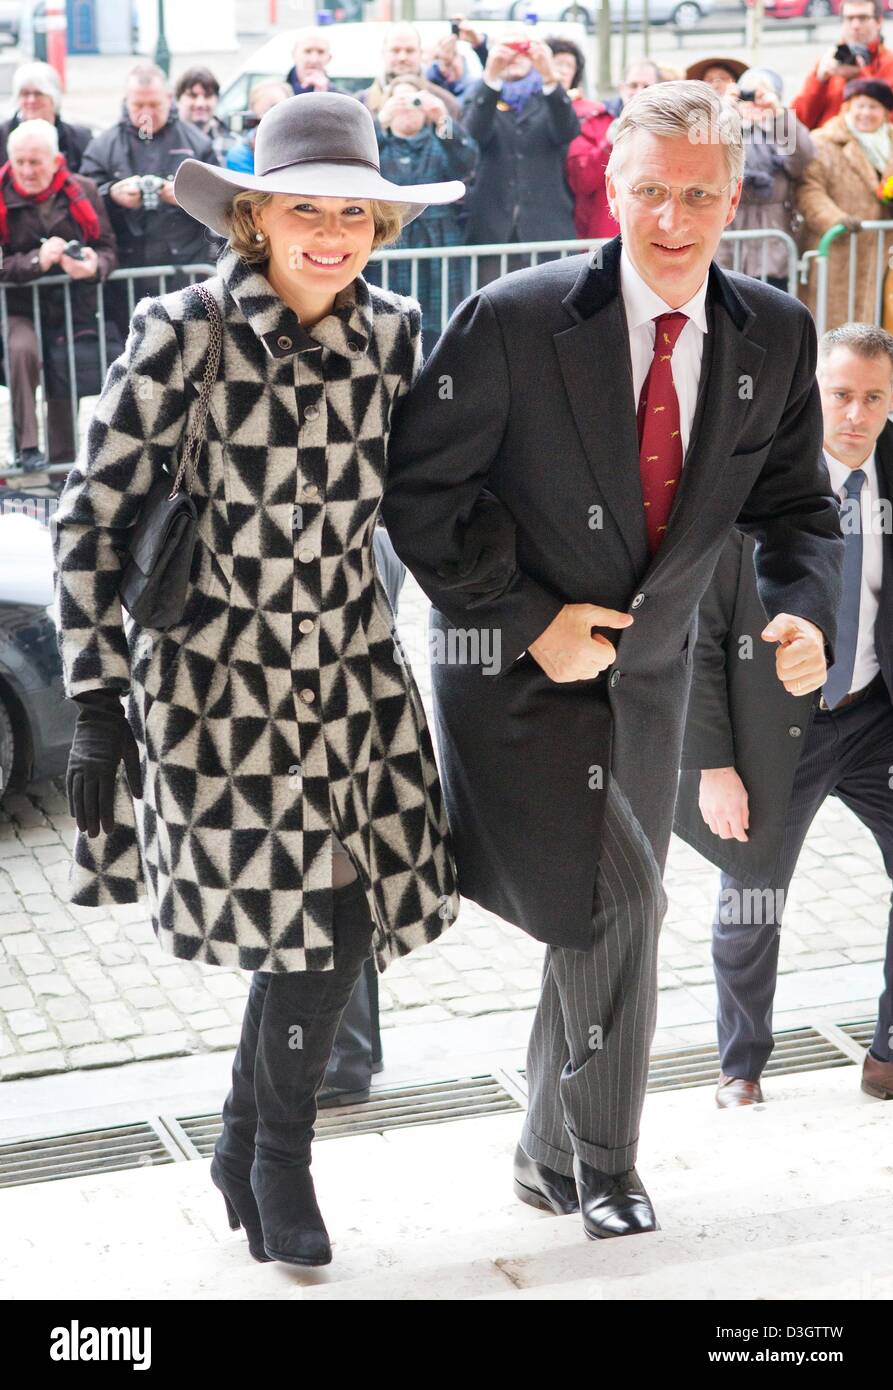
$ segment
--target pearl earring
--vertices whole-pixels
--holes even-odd
[[[264,234],[259,231],[255,233],[255,242],[263,242],[264,238]]]

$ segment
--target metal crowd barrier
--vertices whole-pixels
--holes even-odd
[[[856,274],[860,246],[865,246],[871,233],[875,234],[875,283],[873,323],[881,325],[883,317],[884,278],[887,270],[887,258],[884,253],[885,233],[893,231],[893,220],[866,220],[861,223],[862,231],[852,232],[842,223],[835,224],[822,236],[817,247],[802,253],[800,283],[806,285],[814,264],[816,275],[816,304],[814,317],[819,338],[826,331],[829,269],[828,255],[833,244],[842,235],[849,235],[847,278],[848,292],[846,321],[855,319]]]
[[[509,243],[375,251],[369,263],[380,267],[381,285],[419,298],[421,267],[439,261],[428,284],[439,288],[437,333],[442,332],[459,301],[480,287],[483,269],[487,281],[507,272],[510,262],[534,265],[545,259],[596,251],[608,238]],[[132,316],[137,299],[136,282],[150,279],[158,281],[157,293],[165,293],[169,279],[185,275],[190,283],[215,274],[215,266],[204,262],[182,266],[162,265],[115,270],[105,282],[74,282],[66,275],[49,275],[24,286],[0,285],[0,333],[7,390],[10,382],[7,293],[11,290],[31,289],[31,306],[39,354],[43,359],[43,337],[40,320],[40,293],[50,289],[63,289],[72,437],[78,441],[78,403],[71,290],[81,284],[95,290],[100,380],[104,379],[108,366],[105,334],[107,286],[123,282],[127,288],[128,319]],[[780,241],[788,251],[788,289],[795,295],[800,268],[795,241],[787,232],[768,230],[727,231],[722,238],[734,247],[733,269],[739,269],[744,242],[763,242],[761,278],[766,278],[766,259],[769,242]],[[0,478],[16,484],[30,476],[10,464],[18,452],[10,392],[9,464],[0,466]],[[37,476],[63,481],[74,459],[51,464]],[[41,366],[40,385],[45,448],[48,444],[46,384]],[[451,295],[450,267],[462,268],[461,296]],[[429,318],[424,323],[429,332],[434,327]],[[400,270],[408,264],[409,274]]]
[[[135,283],[147,279],[157,281],[157,294],[166,293],[168,279],[185,275],[191,283],[215,274],[215,267],[207,262],[178,266],[165,265],[120,269],[111,273],[105,281],[75,281],[65,274],[48,275],[27,284],[0,284],[0,334],[5,387],[9,395],[9,461],[18,455],[15,420],[12,407],[7,295],[11,290],[18,295],[31,289],[31,318],[34,326],[40,363],[39,384],[45,449],[49,447],[47,394],[44,365],[44,335],[40,311],[40,294],[46,290],[62,290],[63,299],[69,392],[73,439],[78,440],[79,399],[77,393],[72,289],[90,289],[97,295],[96,320],[100,380],[104,380],[108,367],[105,331],[107,286],[112,283],[124,283],[126,287],[128,320],[132,317],[137,299]],[[41,470],[40,476],[64,477],[74,463],[72,459],[61,461]],[[29,477],[20,467],[0,467],[0,478],[16,479]]]

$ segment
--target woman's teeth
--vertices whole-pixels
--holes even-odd
[[[315,263],[323,265],[330,265],[339,264],[346,259],[346,253],[339,256],[331,257],[325,257],[308,253],[308,259]]]

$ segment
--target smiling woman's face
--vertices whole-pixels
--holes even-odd
[[[375,229],[370,200],[321,196],[276,194],[269,203],[254,212],[255,223],[267,236],[270,248],[268,274],[274,286],[288,285],[295,294],[307,293],[315,299],[321,295],[336,294],[362,272],[371,252]]]

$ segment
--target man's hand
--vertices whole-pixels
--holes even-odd
[[[111,185],[109,189],[109,196],[117,204],[123,207],[133,209],[139,207],[142,201],[142,194],[132,175]]]
[[[591,633],[592,627],[626,628],[634,622],[631,614],[591,604],[582,603],[565,605],[545,631],[527,649],[550,679],[556,682],[567,682],[594,679],[616,659],[616,649],[603,635]]]
[[[560,84],[560,76],[554,65],[554,55],[546,43],[540,40],[532,40],[530,47],[530,56],[533,67],[540,73],[545,84],[554,83]]]
[[[858,62],[854,64],[842,64],[834,57],[836,45],[826,52],[817,65],[816,74],[820,82],[825,83],[832,76],[839,76],[847,80],[858,76],[863,68],[864,64]]]
[[[41,246],[38,254],[40,270],[46,272],[59,263],[67,244],[66,240],[59,236],[54,236],[48,238]]]
[[[748,842],[749,815],[748,796],[741,778],[733,767],[715,769],[702,769],[700,779],[699,808],[705,823],[712,832],[723,839],[736,839],[742,842]]]
[[[761,634],[763,640],[780,642],[776,654],[776,669],[778,677],[786,690],[793,695],[807,694],[823,686],[827,677],[827,665],[824,652],[824,636],[818,627],[802,617],[782,613],[775,616]]]
[[[85,246],[82,249],[82,259],[79,260],[68,255],[62,255],[60,262],[62,269],[73,279],[77,280],[94,278],[97,272],[99,263],[97,254],[93,248]]]
[[[483,76],[494,81],[502,81],[505,70],[518,57],[517,52],[504,43],[499,43],[489,50]]]
[[[174,193],[173,181],[167,179],[159,190],[159,199],[164,202],[173,206],[178,206]]]

